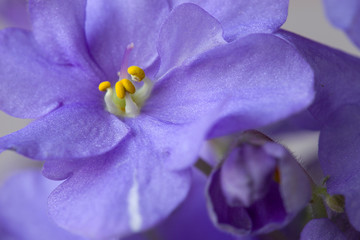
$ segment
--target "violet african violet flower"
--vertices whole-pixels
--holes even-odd
[[[278,144],[259,132],[255,131],[247,131],[240,136],[235,145],[229,152],[228,156],[225,158],[211,175],[208,190],[209,211],[216,226],[225,231],[240,235],[253,235],[271,232],[284,226],[297,215],[297,213],[307,205],[310,199],[311,193],[309,181],[307,175],[291,154],[282,145]]]
[[[33,0],[28,2],[33,27],[31,32],[17,29],[6,29],[0,33],[0,51],[3,56],[0,61],[0,109],[14,116],[37,119],[25,128],[0,139],[0,148],[14,150],[28,157],[45,161],[43,174],[52,179],[68,179],[50,194],[49,209],[51,216],[61,227],[89,238],[102,239],[122,236],[148,228],[166,217],[185,197],[190,188],[191,176],[189,168],[196,159],[200,145],[206,136],[219,136],[236,131],[257,127],[283,118],[301,110],[311,102],[313,96],[312,71],[307,64],[287,42],[271,34],[247,34],[251,32],[270,32],[276,30],[285,19],[287,1],[281,1],[275,6],[272,1],[253,2],[233,1],[231,5],[214,3],[210,1],[200,3],[204,8],[214,12],[214,17],[198,6],[190,3],[176,6],[169,15],[170,7],[167,1],[83,1]],[[228,18],[241,5],[244,11],[241,16]],[[254,14],[258,14],[254,26],[249,23]],[[246,30],[237,32],[237,26],[247,25]],[[228,43],[225,39],[238,39]]]
[[[334,0],[323,0],[323,1],[327,15],[332,24],[338,28],[344,31],[353,42],[360,48],[360,27],[359,29],[360,21],[360,2],[357,0],[344,0],[340,1]]]

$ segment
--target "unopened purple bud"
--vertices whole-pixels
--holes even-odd
[[[216,226],[223,230],[241,235],[266,233],[282,227],[288,223],[302,209],[308,204],[311,195],[311,191],[308,177],[296,160],[285,147],[273,141],[268,137],[257,131],[247,131],[241,135],[230,151],[228,155],[211,175],[208,187],[208,203],[210,214]]]

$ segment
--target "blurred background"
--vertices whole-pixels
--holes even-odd
[[[346,37],[342,32],[332,27],[326,18],[321,0],[290,0],[289,12],[288,19],[283,26],[284,29],[291,31],[311,39],[341,50],[356,56],[360,56],[360,52]],[[303,164],[312,159],[317,155],[316,151],[317,147],[318,133],[310,132],[302,132],[295,135],[285,135],[277,136],[277,140],[288,147]],[[41,164],[35,161],[27,159],[10,151],[5,151],[0,156],[0,182],[8,175],[20,168],[31,167],[39,167]],[[0,137],[20,129],[28,124],[31,120],[24,120],[11,117],[0,111]],[[0,21],[0,28],[4,27],[5,23]],[[15,2],[19,0],[12,0]]]

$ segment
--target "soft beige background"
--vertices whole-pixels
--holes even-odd
[[[289,16],[284,28],[304,36],[342,50],[355,55],[360,56],[360,52],[355,47],[346,37],[342,32],[335,29],[328,22],[323,11],[321,0],[290,0]],[[281,142],[286,145],[294,152],[297,157],[303,161],[316,156],[316,150],[318,134],[310,133],[305,132],[295,138],[293,137],[281,136]],[[0,181],[11,172],[19,168],[38,165],[35,161],[26,159],[12,152],[6,151],[0,155]],[[19,129],[26,125],[30,121],[13,118],[1,112],[0,113],[0,136],[3,136]]]

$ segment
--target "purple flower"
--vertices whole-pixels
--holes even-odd
[[[231,5],[219,5],[210,1],[201,4],[204,8],[214,12],[214,17],[195,4],[184,4],[174,8],[171,13],[168,1],[65,1],[48,1],[39,0],[28,2],[33,26],[32,32],[15,29],[3,30],[0,35],[0,51],[3,56],[0,61],[0,108],[13,116],[37,119],[23,129],[0,139],[0,149],[10,149],[31,158],[45,161],[43,174],[51,179],[68,179],[50,194],[49,203],[50,213],[59,225],[75,233],[91,238],[116,237],[149,228],[167,216],[186,196],[190,187],[191,177],[189,168],[195,161],[202,141],[208,136],[218,136],[264,125],[300,111],[313,100],[312,72],[307,64],[288,43],[271,34],[247,34],[253,32],[271,32],[281,25],[286,15],[287,1],[280,1],[275,7],[272,1],[256,1],[251,4],[244,1],[233,1]],[[146,74],[144,84],[131,82],[126,70],[129,65],[141,66],[131,73],[133,79],[144,78],[142,68]],[[237,7],[243,7],[245,12],[231,21],[229,17]],[[237,32],[234,26],[248,24],[244,31]],[[258,14],[254,25],[249,24],[254,14]],[[100,90],[107,90],[106,94],[97,91],[100,83]],[[236,41],[226,42],[222,36]],[[126,79],[117,83],[119,76]],[[134,86],[138,88],[132,96]],[[121,93],[126,100],[120,99]]]
[[[247,131],[242,134],[237,141],[235,146],[230,150],[228,155],[211,175],[208,190],[209,211],[213,221],[218,228],[239,235],[251,235],[267,233],[283,227],[296,216],[298,212],[304,208],[310,200],[311,192],[309,181],[303,169],[286,149],[282,145],[278,144],[259,132],[255,131]]]
[[[347,0],[343,1],[331,0],[323,0],[324,4],[326,13],[329,19],[334,26],[344,31],[353,42],[360,48],[360,31],[359,27],[360,23],[360,2],[357,0]]]

